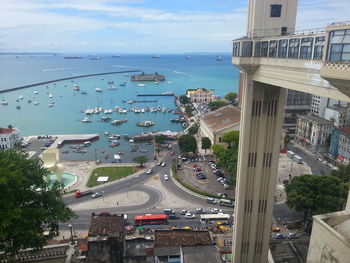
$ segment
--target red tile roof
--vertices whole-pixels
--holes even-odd
[[[115,215],[93,215],[91,219],[89,231],[88,235],[89,237],[104,236],[119,236],[120,233],[124,231],[124,218],[122,214],[121,216]]]
[[[155,243],[154,247],[169,247],[190,246],[196,246],[211,245],[213,244],[210,235],[208,231],[181,230],[177,229],[178,230],[155,230]]]
[[[14,129],[4,128],[0,128],[0,134],[9,134],[14,131],[16,130]]]
[[[229,105],[202,116],[203,121],[211,128],[214,132],[230,126],[239,123],[240,121],[241,110],[237,107],[230,105]]]

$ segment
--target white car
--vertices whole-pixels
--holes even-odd
[[[190,213],[186,213],[185,216],[186,219],[194,219],[195,217],[195,215]]]
[[[166,165],[165,161],[164,163],[163,161],[161,164],[161,167],[165,167]]]
[[[169,180],[169,179],[168,175],[164,175],[164,180]]]
[[[150,169],[145,173],[149,175],[150,174],[154,172],[152,171],[154,170]]]
[[[215,214],[222,213],[222,209],[214,208],[213,208],[209,211],[213,214]]]
[[[93,196],[90,197],[95,198],[100,197],[104,194],[100,192],[97,192],[91,195]]]

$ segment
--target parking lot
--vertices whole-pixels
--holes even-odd
[[[193,162],[187,161],[181,161],[183,170],[178,170],[177,174],[178,174],[181,179],[187,184],[209,193],[213,194],[224,193],[229,197],[233,199],[234,195],[233,187],[231,185],[229,188],[225,189],[223,184],[218,181],[218,177],[214,173],[208,161],[204,161],[202,159]],[[201,172],[207,179],[198,179],[204,176],[200,177]],[[229,177],[224,174],[227,179]],[[195,175],[198,174],[198,177]]]

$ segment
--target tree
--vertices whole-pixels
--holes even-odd
[[[181,104],[185,105],[189,103],[190,102],[188,97],[185,95],[181,95],[180,97],[179,95],[179,100]]]
[[[133,162],[141,164],[140,165],[140,167],[143,167],[143,164],[147,162],[148,160],[149,159],[145,156],[143,155],[141,156],[137,156],[133,158]]]
[[[8,129],[12,129],[13,127],[10,123],[8,126]]]
[[[185,106],[185,111],[187,115],[191,117],[192,115],[193,117],[192,111],[193,113],[193,108],[190,106]]]
[[[211,149],[209,148],[213,145],[212,144],[211,140],[207,137],[203,137],[201,140],[201,148],[205,150],[205,154],[206,154],[206,150],[209,149]]]
[[[225,99],[231,103],[235,103],[238,96],[237,93],[233,92],[231,92],[227,93],[224,97]]]
[[[197,150],[197,144],[196,140],[194,136],[189,134],[184,134],[186,135],[183,135],[179,138],[178,142],[180,150],[183,153],[187,153],[191,152],[195,153]]]
[[[218,109],[227,105],[228,104],[224,101],[222,100],[218,100],[216,101],[212,101],[208,103],[208,106],[211,111],[217,110]]]
[[[293,208],[297,211],[304,212],[304,217],[306,220],[311,219],[312,216],[316,214],[322,214],[336,211],[342,208],[343,203],[345,202],[343,185],[341,183],[340,179],[334,176],[321,176],[308,174],[295,177],[292,179],[291,183],[285,186],[287,197],[286,203],[288,207]]]
[[[47,239],[42,232],[48,230],[51,234],[58,233],[60,222],[66,222],[75,216],[74,212],[65,205],[61,198],[63,190],[62,186],[58,183],[50,185],[44,180],[44,176],[48,175],[49,171],[43,168],[41,159],[29,159],[27,154],[19,150],[12,149],[10,150],[0,151],[0,205],[1,209],[0,218],[0,251],[4,251],[4,256],[16,254],[20,249],[32,248],[36,250],[40,249],[46,243]]]
[[[331,175],[336,177],[340,179],[341,181],[342,182],[346,184],[350,184],[350,165],[340,165],[338,168],[338,170],[333,170],[331,173]]]
[[[198,133],[199,128],[198,125],[193,125],[188,129],[188,133],[191,135],[194,135]]]
[[[234,146],[238,146],[239,140],[239,131],[231,131],[226,133],[221,137],[221,141],[227,143],[228,143],[229,147]]]
[[[163,143],[166,141],[167,137],[164,135],[156,135],[155,137],[154,135],[154,140],[158,147],[161,146],[159,145]]]
[[[213,145],[211,146],[213,147],[211,147],[214,154],[216,156],[220,155],[223,151],[224,153],[226,149],[224,146],[215,144]]]

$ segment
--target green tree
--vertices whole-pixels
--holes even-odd
[[[189,103],[190,102],[188,97],[185,95],[181,95],[180,97],[179,95],[179,100],[181,104],[185,105]]]
[[[233,92],[231,92],[227,93],[224,97],[225,99],[231,103],[235,103],[238,96],[237,93]]]
[[[208,103],[208,108],[212,111],[216,110],[227,105],[228,104],[224,101],[222,100],[218,100],[216,101],[212,101]]]
[[[201,148],[205,150],[205,154],[206,154],[206,150],[211,148],[212,144],[211,140],[207,137],[203,137],[201,140]]]
[[[179,138],[178,142],[180,150],[183,153],[187,153],[191,152],[195,153],[197,150],[197,144],[196,140],[194,136],[189,134],[184,134],[186,135],[183,135]]]
[[[193,117],[192,111],[193,113],[193,108],[190,106],[186,106],[185,109],[186,114],[191,117],[192,115]]]
[[[41,159],[29,159],[27,154],[18,150],[13,149],[11,150],[0,151],[0,205],[1,209],[0,218],[0,251],[4,251],[5,255],[12,255],[23,249],[29,248],[40,249],[46,243],[47,239],[42,233],[47,230],[53,234],[59,232],[59,222],[66,222],[75,216],[74,212],[67,207],[61,199],[61,195],[63,191],[62,185],[56,183],[50,187],[43,177],[48,175],[49,171],[43,168]]]
[[[239,131],[232,131],[225,133],[221,138],[222,142],[228,143],[229,147],[234,146],[238,146],[239,140]]]
[[[211,148],[215,156],[217,156],[221,154],[221,153],[226,151],[226,148],[224,146],[220,145],[214,144]]]
[[[156,143],[159,148],[160,146],[160,144],[164,143],[167,139],[168,138],[164,135],[157,135],[155,136],[154,137],[154,142]]]
[[[292,179],[291,183],[285,186],[287,197],[286,203],[288,207],[293,208],[297,211],[304,212],[304,217],[306,220],[311,218],[314,214],[322,214],[336,211],[342,208],[343,203],[345,202],[343,185],[341,183],[340,179],[334,176],[321,176],[308,174],[295,177]]]
[[[341,181],[342,182],[348,184],[350,183],[350,165],[340,165],[338,168],[338,170],[333,170],[331,173],[331,175],[336,177],[340,179]]]
[[[141,156],[137,156],[133,158],[133,162],[140,164],[140,167],[143,167],[143,164],[147,162],[148,160],[148,158],[146,156],[142,155]]]
[[[198,133],[199,128],[198,125],[193,125],[188,129],[188,133],[191,135],[194,135]]]

